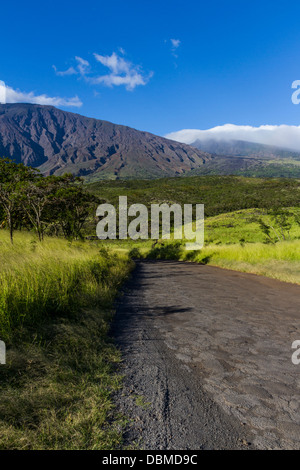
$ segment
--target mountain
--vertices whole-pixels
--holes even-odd
[[[281,148],[274,146],[251,142],[238,140],[221,140],[213,139],[199,140],[194,141],[191,145],[203,151],[221,156],[242,156],[259,158],[264,159],[292,158],[300,160],[300,153],[290,150]]]
[[[294,151],[273,146],[250,142],[237,140],[227,140],[207,139],[205,140],[197,140],[191,145],[205,152],[208,152],[213,156],[204,167],[193,170],[191,174],[200,175],[206,175],[210,174],[223,175],[239,175],[251,177],[285,177],[300,178],[300,153]]]
[[[91,181],[107,178],[145,178],[182,175],[205,164],[212,158],[209,154],[193,147],[124,126],[63,111],[51,106],[47,106],[27,104],[6,104],[0,106],[0,155],[11,158],[18,162],[38,168],[46,175],[52,174],[59,175],[67,172],[86,177]]]
[[[24,104],[0,104],[0,156],[4,156],[40,169],[44,175],[52,174],[59,175],[68,172],[85,177],[89,182],[104,179],[137,178],[155,178],[167,176],[202,175],[212,174],[221,175],[228,175],[232,174],[250,176],[300,177],[300,154],[289,150],[261,144],[235,140],[223,141],[212,139],[194,142],[192,146],[174,141],[124,126],[63,111],[51,106]]]

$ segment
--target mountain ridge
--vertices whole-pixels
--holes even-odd
[[[275,146],[242,140],[208,139],[202,140],[198,139],[190,145],[210,153],[212,157],[205,166],[192,170],[190,174],[197,175],[207,175],[211,174],[220,175],[237,175],[249,177],[275,177],[300,178],[300,152]]]
[[[212,158],[209,154],[188,145],[157,136],[151,133],[112,123],[108,121],[100,120],[61,110],[56,107],[23,103],[0,105],[0,155],[14,159],[27,165],[39,168],[44,175],[54,174],[59,175],[65,172],[70,172],[76,175],[87,177],[91,180],[110,178],[156,177],[181,175],[200,167]]]
[[[269,177],[300,177],[300,153],[273,146],[245,141],[208,139],[202,141],[198,140],[190,145],[155,135],[148,132],[66,111],[50,106],[22,103],[0,105],[0,155],[37,168],[45,175],[69,173],[83,177],[89,182],[107,179],[145,179],[192,175],[233,175]]]
[[[202,140],[198,139],[192,143],[190,145],[203,151],[220,156],[232,156],[264,158],[272,159],[281,158],[291,158],[300,159],[300,152],[287,148],[252,142],[246,140],[228,139],[215,139],[211,138]]]

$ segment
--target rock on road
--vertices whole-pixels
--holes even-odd
[[[293,285],[258,276],[190,263],[159,261],[139,262],[118,303],[112,332],[123,354],[121,370],[125,377],[123,390],[116,398],[119,409],[131,419],[125,434],[125,443],[153,450],[179,449],[184,450],[253,448],[258,449],[300,449],[300,367],[292,363],[292,342],[300,339],[300,286]]]

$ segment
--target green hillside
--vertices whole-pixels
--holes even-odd
[[[165,178],[157,180],[105,181],[90,184],[86,186],[89,191],[110,203],[117,204],[119,196],[128,196],[128,204],[142,203],[148,206],[152,203],[176,203],[205,204],[205,217],[213,216],[224,213],[236,211],[241,209],[283,207],[296,207],[300,205],[300,179],[273,179],[249,178],[234,176],[196,176],[183,178]]]

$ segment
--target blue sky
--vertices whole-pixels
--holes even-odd
[[[55,0],[50,2],[30,1],[1,3],[1,34],[2,38],[0,76],[9,88],[12,99],[20,101],[29,96],[34,101],[48,100],[67,110],[163,135],[183,129],[207,129],[227,123],[252,126],[288,124],[298,126],[300,122],[300,107],[291,103],[292,81],[300,79],[300,1],[203,1],[133,0],[108,2],[91,0],[80,2]]]

